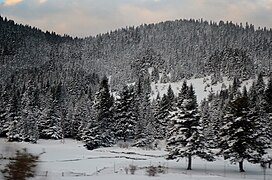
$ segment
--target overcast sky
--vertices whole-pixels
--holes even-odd
[[[219,20],[230,21],[237,23],[244,22],[248,22],[253,24],[257,27],[265,27],[272,28],[272,0],[0,0],[0,14],[14,20],[18,23],[26,24],[37,27],[43,30],[55,31],[60,34],[68,34],[74,36],[83,37],[102,33],[122,27],[134,25],[136,26],[145,23],[154,23],[168,20],[196,18],[197,19],[212,20],[218,22]]]

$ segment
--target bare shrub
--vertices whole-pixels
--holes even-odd
[[[119,149],[120,148],[128,149],[129,148],[129,144],[126,142],[119,142],[118,145]]]
[[[146,171],[148,176],[155,176],[158,172],[157,167],[153,166],[148,166],[150,167],[147,167]]]
[[[128,174],[129,169],[127,167],[124,169],[126,174]]]
[[[133,165],[129,165],[129,170],[132,175],[134,175],[137,169],[137,166]]]
[[[159,165],[157,168],[158,173],[163,174],[167,173],[166,172],[166,167],[164,166]]]

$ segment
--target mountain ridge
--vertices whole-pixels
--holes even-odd
[[[55,33],[44,32],[34,27],[19,25],[10,20],[1,17],[2,41],[0,45],[1,53],[3,61],[14,61],[14,64],[2,63],[5,67],[2,71],[8,70],[8,76],[15,72],[11,70],[24,67],[29,68],[54,62],[56,67],[65,66],[68,68],[80,69],[86,72],[96,73],[101,76],[105,75],[113,77],[110,85],[119,87],[120,82],[131,82],[135,81],[140,66],[145,64],[146,68],[154,68],[168,76],[171,82],[194,76],[202,77],[207,75],[222,76],[227,75],[209,70],[210,63],[214,64],[212,57],[226,61],[224,55],[228,52],[232,59],[241,59],[241,61],[250,61],[249,68],[243,71],[253,71],[253,75],[261,71],[268,75],[271,69],[271,47],[272,31],[265,28],[259,28],[255,30],[254,25],[250,24],[241,25],[221,21],[217,23],[200,20],[184,20],[167,21],[154,24],[146,24],[135,27],[130,27],[122,28],[105,33],[80,39],[67,36],[60,36]],[[230,69],[234,67],[236,72],[236,66],[231,64]],[[217,69],[222,70],[222,67],[211,67]],[[235,76],[243,76],[241,71],[240,74],[235,74]],[[224,69],[227,65],[222,65]],[[252,76],[249,72],[247,76]],[[6,77],[5,73],[2,77]]]

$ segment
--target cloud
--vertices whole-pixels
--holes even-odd
[[[116,0],[112,1],[106,0],[5,0],[3,5],[0,2],[0,11],[2,15],[14,20],[19,23],[28,24],[40,28],[44,30],[55,31],[60,34],[66,34],[83,37],[90,35],[94,35],[127,26],[133,25],[135,26],[146,23],[155,23],[167,20],[190,18],[218,21],[222,20],[227,21],[232,21],[236,23],[247,22],[255,24],[255,27],[262,26],[272,27],[272,0],[211,0]]]
[[[138,25],[144,23],[152,23],[161,21],[166,20],[168,20],[173,15],[169,12],[168,12],[157,10],[152,10],[148,8],[139,6],[135,6],[127,4],[128,5],[122,5],[119,9],[120,17],[129,25]]]
[[[43,3],[47,2],[47,0],[39,0],[39,3]]]
[[[12,6],[17,4],[23,1],[24,0],[5,0],[4,2],[4,6]]]

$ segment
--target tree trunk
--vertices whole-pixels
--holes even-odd
[[[239,161],[239,168],[240,172],[245,172],[244,168],[243,167],[243,159],[240,163]]]
[[[192,156],[190,155],[188,155],[188,165],[187,170],[192,170],[191,165],[192,167]]]

